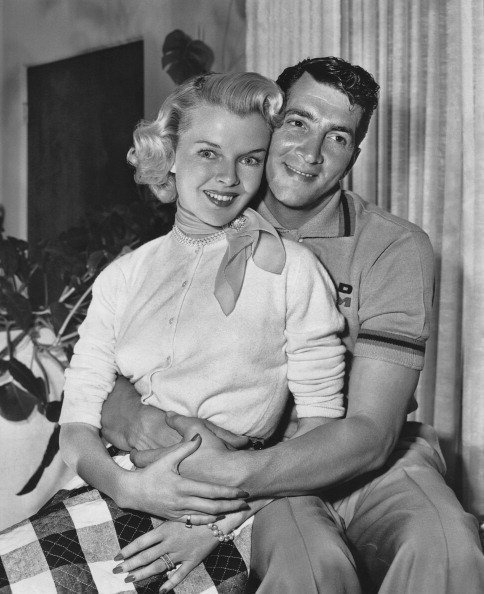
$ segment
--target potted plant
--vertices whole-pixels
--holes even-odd
[[[34,435],[30,435],[28,458],[37,457],[33,472],[27,476],[15,494],[17,498],[29,498],[56,457],[58,450],[59,427],[57,423],[61,409],[63,376],[78,336],[78,327],[85,317],[94,280],[102,268],[126,251],[168,231],[172,227],[173,207],[149,200],[142,193],[129,204],[119,204],[87,216],[79,225],[67,230],[58,237],[37,246],[35,259],[27,242],[17,238],[5,236],[3,229],[3,213],[0,211],[0,419],[2,439],[16,440],[29,424],[35,425]],[[39,422],[43,432],[49,431],[45,446],[37,447]],[[22,462],[18,448],[13,450],[16,459],[12,467],[17,471]]]

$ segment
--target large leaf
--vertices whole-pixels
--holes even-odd
[[[0,240],[0,266],[3,270],[6,276],[10,276],[14,275],[17,271],[18,266],[19,262],[19,255],[13,244],[7,240]]]
[[[13,378],[27,391],[41,402],[47,402],[46,391],[44,382],[42,378],[37,378],[28,367],[16,359],[12,357],[9,361],[8,369]]]
[[[55,301],[48,306],[51,312],[51,320],[56,334],[58,333],[67,316],[70,312],[69,308],[67,308],[65,304],[58,301]]]
[[[0,386],[0,415],[7,420],[16,422],[26,420],[30,415],[38,402],[36,398],[16,385],[12,382]]]
[[[212,66],[214,59],[214,53],[210,47],[200,40],[194,40],[189,36],[180,30],[173,30],[165,39],[162,49],[163,53],[162,60],[162,66],[176,84],[180,84],[191,77],[209,72]]]
[[[28,331],[32,324],[33,320],[32,311],[29,300],[16,292],[4,278],[0,278],[0,306],[6,309],[8,316],[17,323],[19,327],[27,331]]]
[[[16,494],[19,496],[29,493],[35,489],[44,471],[50,464],[59,450],[59,439],[60,427],[56,426],[50,438],[41,463],[32,476],[21,490]]]

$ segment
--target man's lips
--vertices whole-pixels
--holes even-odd
[[[284,163],[285,167],[289,171],[290,175],[295,175],[299,176],[304,179],[309,180],[313,179],[317,177],[317,174],[308,172],[301,171],[301,170],[289,165],[290,164]]]
[[[238,195],[237,193],[227,192],[222,193],[209,190],[204,190],[204,193],[212,203],[218,206],[226,207],[230,206]]]

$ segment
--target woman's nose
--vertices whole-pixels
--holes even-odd
[[[322,153],[323,141],[318,138],[308,138],[303,142],[299,145],[296,151],[299,156],[308,164],[318,164],[322,163],[324,159]]]
[[[227,186],[235,186],[239,184],[239,180],[235,163],[223,163],[221,167],[217,174],[217,180]]]

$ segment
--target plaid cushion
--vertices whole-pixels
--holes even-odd
[[[112,570],[117,564],[113,559],[121,549],[136,538],[159,524],[159,520],[137,511],[120,509],[112,500],[93,488],[86,486],[75,489],[60,491],[36,514],[31,518],[0,532],[0,594],[22,594],[85,593],[120,594],[126,592],[157,593],[165,580],[163,576],[157,576],[132,584],[126,584],[124,580],[125,574],[113,574]],[[173,591],[177,594],[225,593],[238,594],[244,592],[250,556],[250,526],[245,526],[233,542],[223,543],[201,564]]]

